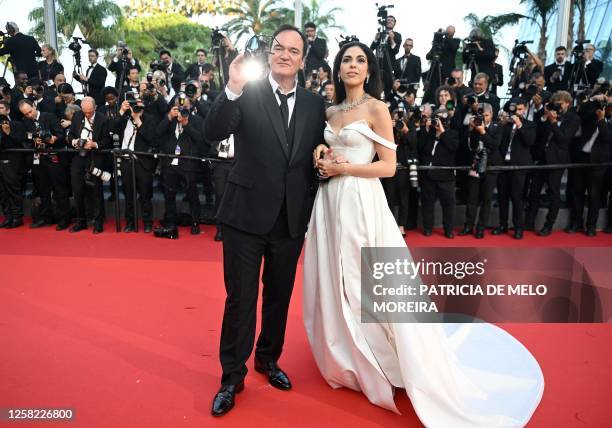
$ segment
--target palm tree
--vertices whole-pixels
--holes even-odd
[[[522,18],[526,18],[523,14],[511,13],[494,16],[488,15],[481,19],[475,13],[471,13],[464,17],[464,21],[473,28],[478,28],[484,33],[485,37],[493,40],[496,45],[507,51],[507,48],[501,44],[498,38],[500,30],[504,27],[517,24]]]
[[[585,24],[586,12],[587,6],[589,2],[588,0],[574,0],[574,5],[578,11],[579,17],[579,21],[577,37],[578,40],[585,40]]]
[[[57,0],[57,29],[66,38],[70,38],[77,24],[80,28],[86,40],[92,47],[101,48],[106,48],[116,44],[116,36],[115,32],[119,25],[122,18],[121,9],[112,0]],[[44,39],[45,34],[44,27],[44,9],[40,7],[29,12],[29,20],[34,22],[33,34],[40,39]]]
[[[343,9],[339,7],[333,7],[324,11],[321,9],[326,0],[310,0],[309,4],[303,6],[302,17],[302,25],[305,23],[310,22],[314,23],[318,31],[318,36],[327,39],[325,32],[331,29],[337,29],[342,31],[346,31],[344,26],[337,24],[335,17],[342,13]],[[292,24],[294,23],[295,12],[294,9],[283,9],[285,22]]]
[[[544,63],[546,60],[546,45],[548,41],[548,27],[551,18],[556,9],[558,0],[521,0],[521,4],[527,4],[530,16],[525,17],[536,23],[540,30],[540,37],[538,45],[538,55]]]
[[[233,5],[236,2],[232,0],[130,0],[129,9],[136,12],[136,16],[162,14],[160,13],[173,14],[179,14],[188,17],[195,17],[207,13],[216,14]]]
[[[236,6],[226,8],[223,13],[227,15],[236,15],[224,25],[224,30],[233,35],[237,41],[244,35],[254,34],[260,34],[268,32],[273,32],[284,17],[279,6],[279,0],[239,0]]]

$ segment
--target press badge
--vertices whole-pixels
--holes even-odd
[[[40,157],[38,153],[34,153],[33,164],[34,165],[39,165],[40,163]]]

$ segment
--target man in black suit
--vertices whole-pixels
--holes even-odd
[[[525,166],[533,164],[531,149],[535,141],[536,133],[535,124],[525,118],[527,111],[527,101],[523,99],[511,99],[509,106],[509,117],[503,126],[503,135],[500,150],[504,166]],[[493,235],[505,234],[508,230],[509,202],[512,201],[512,217],[515,239],[522,239],[524,223],[523,193],[527,171],[522,170],[501,171],[498,180],[499,208],[499,226],[492,231]],[[513,104],[516,109],[513,113],[510,108]]]
[[[377,32],[373,41],[370,47],[377,55],[379,59],[379,63],[382,73],[382,77],[385,93],[388,93],[391,89],[393,81],[393,76],[395,64],[395,59],[399,52],[400,47],[402,44],[402,37],[400,33],[393,30],[396,24],[396,18],[389,14],[386,19],[386,26],[384,32]],[[385,45],[381,47],[381,39],[386,40]],[[380,54],[376,51],[380,48],[383,50]]]
[[[432,49],[427,53],[426,58],[428,60],[434,60],[437,54],[439,55],[441,78],[441,85],[450,75],[452,70],[456,68],[456,54],[460,44],[460,39],[454,38],[455,30],[454,26],[451,25],[446,28],[442,45],[439,51]],[[433,93],[438,88],[432,88]],[[438,32],[442,32],[441,28]]]
[[[116,76],[115,87],[118,91],[121,89],[127,79],[127,75],[129,67],[135,66],[141,72],[141,67],[138,60],[133,57],[132,49],[121,46],[117,48],[116,54],[108,66],[108,71],[114,72]],[[123,74],[123,80],[121,79]]]
[[[308,75],[314,71],[318,71],[320,67],[326,64],[325,57],[327,53],[327,42],[323,39],[316,36],[316,24],[309,22],[304,25],[304,30],[308,43],[305,62],[305,73]]]
[[[602,72],[604,67],[603,62],[595,58],[594,59],[595,47],[593,44],[587,44],[584,48],[584,63],[583,72],[581,72],[579,67],[574,62],[574,72],[576,75],[574,83],[592,87]]]
[[[185,73],[182,67],[179,63],[174,62],[172,56],[170,52],[166,50],[162,50],[159,55],[159,59],[164,66],[164,71],[166,75],[167,80],[171,85],[176,94],[180,91],[181,82],[185,79]]]
[[[434,203],[439,197],[442,208],[444,233],[449,240],[454,238],[453,228],[454,224],[455,196],[455,171],[451,169],[441,170],[423,170],[420,176],[423,226],[425,236],[431,236],[434,222]],[[419,165],[438,166],[455,166],[455,154],[459,145],[459,138],[458,133],[434,117],[433,119],[425,118],[418,132]]]
[[[101,93],[105,85],[107,74],[107,70],[101,65],[97,63],[99,55],[97,50],[91,48],[88,52],[89,65],[84,74],[75,76],[75,79],[82,83],[86,88],[86,94],[94,99],[99,106],[104,103]]]
[[[191,79],[198,80],[200,76],[205,72],[204,67],[207,63],[206,61],[207,57],[207,53],[205,49],[201,48],[196,51],[197,62],[193,63],[188,66],[185,72],[186,78]]]
[[[54,150],[65,148],[65,134],[59,123],[56,116],[51,113],[39,112],[30,100],[22,100],[19,104],[19,108],[24,117],[24,127],[31,146],[36,150],[33,156],[32,175],[35,187],[39,192],[41,199],[39,215],[33,218],[33,222],[29,227],[34,228],[41,227],[54,218],[52,203],[52,195],[55,202],[57,214],[57,231],[63,230],[68,227],[69,219],[69,199],[68,178],[66,169],[67,165],[65,157],[59,154]]]
[[[491,77],[490,92],[497,95],[497,88],[503,86],[504,82],[503,75],[503,68],[501,64],[494,62],[493,67],[493,73]],[[495,47],[495,57],[494,61],[496,61],[499,55],[499,49]]]
[[[570,145],[581,124],[580,116],[569,110],[572,103],[572,96],[567,91],[557,91],[545,109],[540,123],[541,129],[539,133],[541,137],[534,148],[535,155],[540,164],[565,164],[570,162]],[[561,203],[560,190],[564,168],[559,169],[539,170],[534,174],[530,190],[529,210],[526,219],[528,225],[533,225],[538,209],[538,202],[542,187],[546,182],[551,198],[551,204],[543,228],[538,232],[539,236],[549,236],[557,218]]]
[[[488,80],[491,81],[494,75],[494,65],[496,57],[495,52],[495,47],[492,40],[485,37],[483,33],[480,29],[474,29],[470,32],[469,39],[473,42],[466,45],[464,44],[463,52],[462,56],[464,65],[469,67],[471,71],[471,75],[472,81],[478,73],[483,73],[488,76]]]
[[[69,232],[78,232],[87,228],[86,215],[86,202],[93,201],[94,226],[93,233],[97,234],[103,232],[104,214],[104,204],[101,178],[90,174],[92,167],[102,169],[103,161],[101,154],[96,153],[97,149],[108,149],[112,147],[112,142],[109,135],[109,121],[107,117],[96,111],[96,104],[94,99],[86,96],[81,103],[82,111],[74,113],[68,137],[71,146],[80,150],[72,159],[71,170],[71,183],[76,209],[76,222]]]
[[[420,57],[410,53],[413,47],[413,39],[407,38],[404,42],[404,55],[395,61],[395,79],[401,79],[406,83],[419,83],[421,78],[421,62]],[[418,86],[411,85],[407,87],[410,92],[416,93]]]
[[[138,195],[144,226],[145,233],[152,232],[153,212],[152,202],[153,192],[153,176],[157,161],[151,156],[136,156],[132,158],[121,158],[120,168],[122,180],[122,185],[125,198],[125,214],[127,224],[123,231],[127,233],[135,231],[134,204],[134,191]],[[110,130],[118,134],[122,151],[151,152],[157,143],[157,136],[155,132],[157,124],[155,117],[144,113],[144,103],[142,99],[138,99],[135,106],[131,106],[127,100],[122,103],[118,115],[110,124]],[[132,177],[132,171],[131,162],[134,162],[135,181]],[[133,180],[136,186],[134,190]]]
[[[0,50],[0,57],[9,53],[13,66],[13,70],[18,70],[26,72],[29,79],[38,78],[39,76],[36,58],[41,56],[41,48],[36,40],[31,36],[26,35],[20,32],[18,26],[13,22],[8,22],[6,26],[7,32],[10,37],[4,39],[4,45]]]
[[[0,224],[0,228],[15,228],[23,225],[23,176],[25,172],[25,160],[24,153],[12,152],[6,152],[2,149],[24,149],[25,133],[22,123],[11,119],[10,112],[10,103],[5,100],[0,100],[0,205],[5,217],[4,221]]]
[[[564,46],[560,46],[555,49],[555,62],[545,67],[544,71],[544,75],[546,83],[546,88],[549,92],[554,93],[561,90],[565,91],[569,91],[569,82],[572,72],[572,64],[566,60],[567,51]]]
[[[498,172],[492,171],[479,171],[478,159],[482,159],[485,151],[487,161],[484,168],[501,164],[501,156],[499,150],[502,134],[502,130],[500,126],[492,122],[493,116],[492,106],[486,103],[480,105],[483,110],[482,118],[470,118],[467,144],[473,158],[472,167],[467,179],[467,192],[466,217],[464,229],[458,234],[462,236],[472,234],[478,239],[484,238],[484,231],[488,224],[493,192],[497,183]]]
[[[228,412],[234,405],[234,395],[242,390],[247,369],[245,364],[251,353],[254,344],[259,276],[262,260],[264,264],[262,279],[264,283],[261,332],[255,349],[255,370],[266,374],[271,385],[282,390],[291,389],[291,383],[277,363],[282,351],[288,310],[297,264],[312,206],[312,187],[314,182],[313,151],[322,141],[325,122],[325,110],[322,98],[296,85],[296,75],[303,66],[307,40],[297,28],[284,25],[275,32],[269,60],[271,71],[267,79],[247,85],[243,74],[244,56],[240,55],[230,64],[229,81],[225,91],[218,96],[206,120],[206,138],[210,141],[221,141],[233,133],[235,141],[235,158],[217,216],[222,225],[223,233],[224,271],[227,294],[221,337],[220,356],[223,373],[221,387],[213,401],[212,414],[218,416]]]

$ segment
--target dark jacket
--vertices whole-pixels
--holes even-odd
[[[99,112],[95,112],[91,139],[98,144],[98,149],[92,149],[87,151],[86,159],[91,161],[92,160],[97,167],[102,168],[103,155],[97,151],[99,150],[112,148],[112,141],[109,134],[109,119]],[[69,130],[67,145],[71,147],[72,141],[74,139],[79,139],[85,122],[85,117],[82,111],[78,111],[74,113],[71,123],[70,132]]]
[[[104,101],[101,96],[102,89],[106,86],[105,85],[107,74],[107,70],[103,66],[99,64],[95,64],[92,70],[88,80],[86,83],[87,91],[87,95],[93,97],[98,105],[104,104]],[[81,83],[81,79],[77,76],[74,78]],[[86,75],[86,70],[82,73]]]
[[[504,160],[509,146],[511,137],[512,137],[510,159],[510,165],[532,165],[533,163],[531,149],[535,142],[536,136],[536,127],[533,122],[526,120],[522,120],[522,126],[516,129],[513,138],[512,133],[513,123],[508,123],[503,126],[503,136],[500,148],[500,155],[502,160]]]
[[[572,64],[568,61],[563,64],[563,74],[561,79],[555,79],[555,81],[552,80],[552,77],[559,68],[559,66],[555,63],[550,64],[544,68],[544,75],[546,83],[546,89],[552,93],[553,93],[559,90],[563,90],[567,91],[569,86],[569,82],[572,72]]]
[[[304,72],[308,75],[314,70],[318,70],[325,62],[325,55],[327,51],[327,44],[325,40],[317,37],[313,42],[308,42],[308,45]]]
[[[134,145],[133,151],[140,152],[155,153],[158,149],[158,141],[156,131],[157,122],[155,117],[144,113],[141,118],[142,122],[141,127],[137,130]],[[110,122],[110,131],[119,135],[119,142],[122,143],[125,129],[130,118],[130,113],[128,111],[123,115],[117,117]],[[157,163],[157,159],[152,156],[139,155],[137,158],[141,165],[151,172],[153,172]]]
[[[480,44],[482,50],[476,49],[474,57],[474,62],[471,67],[472,75],[472,81],[476,73],[486,73],[489,77],[490,82],[494,74],[495,47],[491,39],[481,39]],[[464,50],[463,55],[463,62],[466,66],[470,64],[470,56]]]
[[[451,129],[446,130],[443,134],[440,135],[439,142],[435,145],[436,140],[435,131],[433,127],[428,131],[423,126],[418,133],[418,141],[419,165],[446,166],[455,166],[455,154],[459,145],[459,137],[457,132]],[[428,179],[436,181],[450,181],[455,180],[455,171],[450,168],[445,170],[422,170],[422,177]],[[434,155],[431,154],[435,146],[435,150]]]
[[[46,60],[42,61],[38,62],[38,67],[40,79],[41,82],[45,82],[49,80],[53,81],[57,74],[64,74],[64,68],[62,64],[55,60],[49,65]]]
[[[29,79],[35,78],[39,77],[38,68],[36,58],[41,56],[41,49],[37,41],[31,36],[22,33],[18,33],[11,37],[4,39],[4,45],[0,51],[0,56],[8,54],[11,56],[14,67],[14,70],[23,71],[27,73]]]
[[[170,154],[174,155],[177,144],[180,148],[180,155],[185,156],[200,156],[203,151],[202,147],[206,144],[204,139],[203,130],[204,125],[202,119],[197,115],[190,115],[187,125],[183,127],[182,132],[177,140],[175,132],[179,122],[176,119],[170,120],[166,114],[158,125],[156,131],[159,141],[161,153]],[[192,160],[180,159],[178,164],[179,168],[185,171],[198,171],[201,163],[199,160]],[[162,168],[171,167],[172,158],[162,158]]]
[[[124,82],[121,82],[121,77],[124,67],[125,69],[124,62],[114,57],[108,66],[108,71],[114,72],[116,75],[115,87],[118,91],[121,88]],[[141,72],[141,67],[137,59],[133,58],[131,63],[127,64],[127,68],[131,67],[133,64]],[[128,78],[127,77],[127,69],[126,69],[124,75],[124,79]]]
[[[421,62],[420,57],[412,54],[410,54],[404,62],[404,55],[396,60],[394,70],[395,78],[400,79],[405,79],[407,83],[419,83],[421,78]],[[402,69],[402,63],[406,63]]]
[[[570,163],[570,146],[581,123],[579,116],[575,113],[570,111],[559,117],[557,124],[552,124],[548,121],[544,122],[540,122],[541,131],[536,145],[534,148],[537,159],[542,160],[547,164]]]
[[[23,162],[24,157],[24,153],[12,152],[4,152],[3,149],[22,149],[26,147],[26,132],[22,123],[18,121],[10,120],[10,134],[6,135],[2,129],[0,129],[0,160],[7,160],[11,162]]]
[[[440,58],[441,66],[441,73],[442,81],[449,77],[451,72],[456,66],[456,54],[460,44],[460,39],[456,38],[445,38],[442,49]],[[434,58],[432,50],[427,53],[426,58],[428,60],[433,60]]]
[[[495,123],[491,123],[483,135],[475,131],[470,132],[468,136],[468,147],[470,151],[474,153],[478,149],[479,141],[482,141],[487,153],[487,165],[492,166],[502,164],[502,159],[499,148],[502,140],[503,128]]]

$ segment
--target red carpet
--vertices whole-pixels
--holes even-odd
[[[249,371],[245,391],[238,396],[236,409],[219,420],[209,415],[211,399],[219,384],[218,346],[224,296],[222,273],[221,245],[212,241],[213,228],[205,228],[205,234],[193,237],[184,228],[178,241],[160,240],[144,234],[116,234],[110,222],[102,235],[92,236],[91,229],[77,234],[55,232],[55,228],[0,230],[0,314],[0,408],[73,408],[76,421],[52,426],[91,427],[316,426],[420,426],[405,393],[397,394],[402,417],[372,405],[360,394],[346,389],[332,390],[320,377],[309,350],[301,319],[301,279],[297,283],[291,307],[284,353],[280,363],[294,382],[294,391],[282,392],[268,386],[261,374]],[[612,427],[612,324],[504,324],[505,328],[528,347],[542,365],[546,383],[543,399],[529,426],[538,427]],[[407,236],[410,246],[490,246],[612,246],[612,235],[599,234],[595,239],[558,232],[546,239],[527,233],[523,241],[514,241],[509,235],[479,240],[467,236],[450,241],[437,234],[429,239],[414,231]],[[36,424],[0,422],[2,426],[41,426]]]

